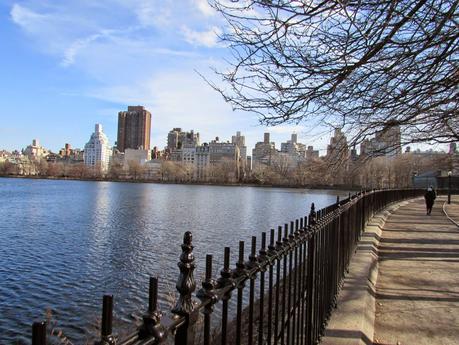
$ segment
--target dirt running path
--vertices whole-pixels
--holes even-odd
[[[442,212],[443,198],[437,198],[431,217],[425,214],[424,200],[418,199],[400,208],[389,217],[385,224],[379,250],[379,268],[376,297],[375,344],[426,345],[459,345],[459,228],[450,222]]]

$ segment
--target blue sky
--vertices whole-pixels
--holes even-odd
[[[224,24],[222,18],[203,0],[0,0],[0,110],[0,149],[24,149],[35,137],[47,148],[57,151],[66,143],[82,148],[93,132],[95,123],[101,123],[113,146],[116,140],[117,113],[130,105],[145,105],[152,113],[152,146],[165,147],[168,130],[174,127],[201,132],[201,142],[209,141],[218,136],[223,140],[229,140],[239,129],[246,137],[246,143],[250,150],[257,141],[261,141],[266,130],[279,149],[281,142],[289,139],[292,132],[297,132],[300,141],[324,152],[331,133],[316,127],[313,134],[301,126],[286,125],[267,128],[260,126],[256,115],[244,112],[233,112],[228,104],[201,79],[197,72],[218,83],[211,67],[221,70],[226,68],[224,59],[229,57],[229,50],[216,38]],[[429,145],[418,145],[424,149]],[[443,147],[435,145],[435,149]]]
[[[262,139],[265,128],[258,125],[257,117],[249,113],[236,113],[201,78],[196,71],[210,78],[215,78],[209,67],[224,68],[224,59],[229,52],[218,40],[216,36],[223,24],[221,19],[208,5],[206,0],[65,0],[33,0],[19,1],[1,0],[0,5],[0,45],[1,49],[0,82],[0,148],[9,150],[25,148],[35,137],[46,147],[56,151],[69,141],[74,147],[83,147],[93,130],[95,123],[101,123],[112,144],[116,141],[117,112],[131,105],[144,105],[152,112],[152,146],[164,147],[167,133],[173,126],[200,131],[202,141],[208,141],[217,136],[226,141],[239,129],[245,136],[249,148]],[[280,126],[269,129],[278,148],[296,130],[301,142],[325,149],[328,136],[309,135],[299,126]]]

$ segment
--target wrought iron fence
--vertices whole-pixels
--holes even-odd
[[[195,264],[191,232],[185,232],[179,264],[180,271],[176,286],[178,297],[175,307],[169,312],[161,312],[158,308],[158,278],[150,277],[148,309],[143,317],[143,324],[133,333],[123,339],[117,339],[112,330],[113,295],[103,295],[103,303],[100,340],[95,344],[106,345],[142,345],[172,342],[182,345],[205,344],[317,344],[325,329],[326,324],[337,302],[337,297],[350,261],[366,223],[374,214],[393,202],[422,195],[424,190],[384,190],[358,193],[343,200],[317,211],[312,203],[309,214],[270,231],[269,235],[263,231],[259,244],[256,237],[252,237],[249,256],[245,258],[245,242],[239,242],[239,256],[234,268],[230,268],[230,247],[224,248],[224,265],[218,278],[212,278],[212,255],[206,255],[205,278],[195,296],[196,282],[194,276]],[[35,322],[32,327],[32,345],[46,345],[46,322]],[[221,302],[221,316],[218,320],[217,333],[212,332],[214,306]],[[229,302],[234,292],[236,296],[235,319],[229,318]],[[244,295],[247,291],[246,283],[248,283],[248,304],[244,309]]]

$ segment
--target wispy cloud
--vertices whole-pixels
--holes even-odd
[[[210,47],[216,47],[218,44],[218,35],[222,33],[221,29],[215,26],[208,30],[204,31],[196,31],[191,29],[186,26],[182,26],[182,31],[186,41],[192,45]]]
[[[132,5],[141,25],[146,26],[152,26],[163,27],[168,26],[172,23],[173,19],[173,13],[171,9],[171,0],[162,0],[162,5],[160,5],[155,1],[147,1],[142,0],[138,1],[128,1]]]
[[[46,23],[47,19],[48,19],[46,15],[40,14],[33,11],[25,7],[18,4],[13,4],[12,8],[10,13],[12,21],[17,24],[25,30],[29,32],[34,32],[39,29],[39,27]]]
[[[63,58],[61,62],[62,67],[67,67],[71,65],[75,62],[75,58],[79,50],[83,49],[96,40],[103,36],[100,34],[95,34],[85,38],[76,40],[66,49],[65,49]]]
[[[56,2],[51,6],[44,6],[42,0],[27,0],[12,6],[10,14],[11,20],[30,36],[38,49],[56,59],[57,63],[66,70],[81,72],[90,83],[74,88],[70,87],[62,92],[100,100],[114,105],[103,105],[103,113],[109,115],[112,110],[116,120],[116,108],[131,104],[145,105],[151,110],[153,117],[152,135],[154,143],[164,142],[165,134],[170,128],[179,126],[188,129],[197,129],[204,135],[202,140],[208,140],[217,135],[226,139],[237,130],[252,127],[254,132],[260,132],[253,139],[261,138],[263,129],[257,126],[257,118],[253,115],[235,112],[225,103],[220,95],[212,90],[195,71],[206,74],[210,65],[219,64],[226,50],[219,44],[217,35],[221,33],[219,18],[205,0],[183,0],[179,2],[171,0],[100,0],[96,2],[88,0],[69,0],[64,3]]]
[[[194,5],[195,5],[202,14],[209,17],[210,16],[214,16],[216,13],[214,9],[210,6],[207,0],[193,0]]]

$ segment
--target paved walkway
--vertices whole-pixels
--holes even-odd
[[[445,211],[448,217],[459,226],[459,195],[452,195],[451,198],[451,204],[445,204]]]
[[[447,219],[443,212],[444,197],[437,199],[431,216],[426,216],[424,202],[420,198],[399,208],[389,217],[384,225],[379,247],[379,270],[376,288],[376,314],[374,344],[401,345],[459,345],[459,228]],[[450,205],[449,214],[459,216],[459,198],[455,197],[458,202]]]

